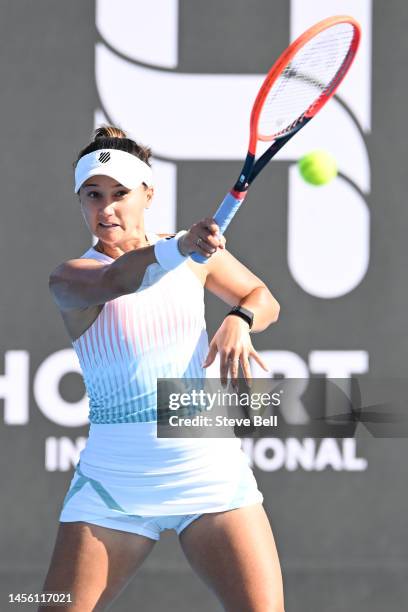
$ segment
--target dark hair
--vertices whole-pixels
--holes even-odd
[[[74,168],[75,168],[79,160],[85,155],[99,149],[117,149],[134,155],[150,166],[151,165],[150,160],[152,153],[150,148],[139,144],[127,137],[127,134],[122,130],[114,126],[107,125],[97,128],[94,132],[93,140],[84,148],[80,152],[74,164]]]

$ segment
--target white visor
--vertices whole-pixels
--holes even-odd
[[[75,193],[77,193],[85,181],[89,178],[96,175],[103,175],[111,177],[127,188],[132,189],[137,187],[144,183],[150,187],[153,183],[153,177],[151,168],[144,162],[132,154],[116,149],[100,149],[83,156],[78,162],[75,171]]]

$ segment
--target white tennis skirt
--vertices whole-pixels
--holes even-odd
[[[263,494],[259,491],[247,456],[241,448],[241,441],[237,438],[195,438],[189,439],[171,438],[157,438],[155,422],[108,424],[91,424],[87,441],[64,501],[60,521],[86,520],[81,517],[104,513],[110,516],[137,515],[153,516],[194,514],[223,511],[263,502]]]

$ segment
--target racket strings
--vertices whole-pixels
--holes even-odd
[[[284,69],[279,77],[273,84],[267,95],[260,114],[258,125],[258,136],[270,139],[290,133],[304,115],[316,105],[324,93],[330,90],[332,86],[337,80],[338,75],[349,54],[355,33],[354,26],[349,23],[341,23],[330,27],[317,34],[301,48]]]

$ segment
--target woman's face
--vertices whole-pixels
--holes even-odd
[[[125,187],[110,177],[102,175],[97,175],[90,178],[84,183],[79,192],[82,212],[86,223],[89,229],[101,242],[112,247],[131,243],[132,239],[140,240],[140,232],[144,232],[144,209],[149,207],[153,194],[153,188],[148,188],[143,185],[131,190]]]

